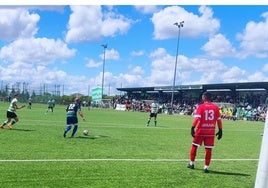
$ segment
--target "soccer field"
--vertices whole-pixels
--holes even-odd
[[[203,173],[204,153],[204,147],[199,147],[197,159],[194,170],[186,168],[192,139],[190,133],[192,118],[189,116],[158,114],[158,126],[154,127],[151,121],[151,126],[145,127],[149,114],[142,112],[118,111],[107,109],[95,109],[81,108],[87,120],[83,122],[80,118],[78,131],[75,138],[69,138],[70,131],[65,139],[63,133],[65,126],[65,106],[56,105],[54,113],[46,113],[47,105],[33,103],[32,109],[23,108],[17,111],[20,120],[10,131],[8,128],[0,129],[1,146],[0,153],[0,186],[4,188],[13,187],[49,187],[53,188],[58,187],[110,187],[121,188],[130,187],[167,187],[196,188],[207,187],[250,188],[254,187],[262,136],[264,122],[237,121],[223,120],[223,137],[221,141],[216,140],[216,145],[213,151],[212,160],[209,174]],[[8,103],[0,103],[0,122],[5,121]],[[89,130],[89,135],[85,137],[82,133],[85,129]]]

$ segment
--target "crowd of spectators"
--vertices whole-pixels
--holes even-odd
[[[219,94],[214,95],[213,102],[217,103],[221,108],[222,119],[234,120],[261,121],[265,121],[266,113],[267,109],[268,99],[266,93],[250,93],[240,94],[236,97],[232,97],[224,92]],[[114,98],[111,102],[111,106],[115,108],[117,104],[126,104],[128,110],[146,112],[150,111],[150,104],[152,100],[156,100],[160,106],[159,113],[168,113],[184,115],[193,115],[194,111],[199,103],[201,101],[199,97],[193,97],[190,95],[175,97],[174,103],[172,107],[170,105],[170,94],[160,96],[156,94],[152,94],[145,97],[141,97],[140,95],[122,96],[118,98]]]

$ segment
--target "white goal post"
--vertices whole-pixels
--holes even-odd
[[[259,158],[258,166],[255,183],[255,188],[267,188],[268,186],[268,110],[266,113],[266,117],[265,122],[263,135],[261,148]]]

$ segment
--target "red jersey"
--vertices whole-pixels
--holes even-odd
[[[215,136],[215,131],[216,123],[218,124],[218,128],[222,128],[222,125],[220,112],[220,108],[216,105],[210,102],[204,102],[198,106],[196,112],[194,116],[193,125],[196,129],[195,134],[196,136],[200,135],[201,136]]]

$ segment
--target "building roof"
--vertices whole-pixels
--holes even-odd
[[[258,89],[268,90],[268,82],[246,82],[244,83],[228,83],[210,84],[190,85],[178,85],[174,87],[174,90],[176,91],[187,90],[201,90],[205,91],[210,90],[235,90],[233,91],[242,90],[260,90]],[[171,86],[157,86],[153,87],[142,87],[122,88],[117,88],[117,90],[127,92],[138,92],[161,91],[172,91],[173,89],[173,87]]]

